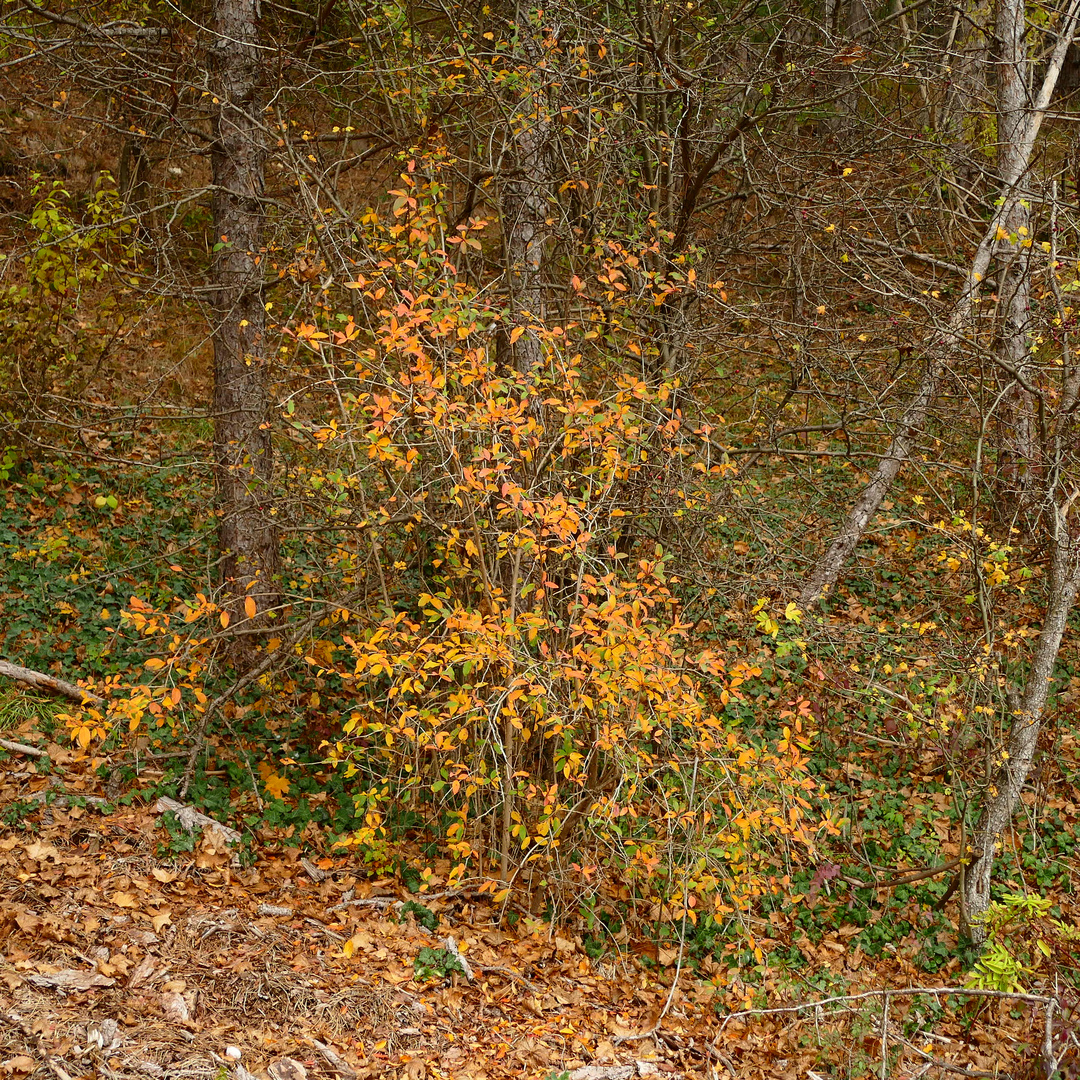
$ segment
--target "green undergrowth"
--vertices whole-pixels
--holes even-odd
[[[54,461],[26,461],[0,488],[0,650],[7,659],[33,669],[58,672],[68,678],[101,678],[141,664],[147,646],[122,625],[119,614],[132,596],[160,604],[190,587],[190,569],[205,561],[210,521],[191,469],[128,470]]]
[[[676,583],[696,646],[710,647],[746,673],[737,693],[722,701],[722,681],[704,683],[726,725],[751,744],[778,739],[797,712],[811,740],[810,769],[828,791],[828,807],[842,827],[807,866],[792,865],[778,848],[775,871],[787,884],[756,913],[768,923],[760,956],[727,923],[704,916],[687,921],[678,905],[647,916],[631,891],[598,888],[575,909],[584,947],[594,959],[631,952],[654,964],[653,952],[634,945],[644,933],[668,964],[675,955],[705,978],[736,969],[747,980],[783,974],[796,982],[818,977],[817,947],[840,934],[844,947],[880,964],[900,960],[929,975],[969,968],[975,952],[957,933],[958,914],[949,872],[884,889],[875,883],[950,860],[973,825],[984,778],[986,740],[1001,737],[1006,686],[1025,678],[1028,644],[1037,630],[1039,570],[1029,571],[1027,554],[980,541],[988,566],[1004,567],[991,595],[995,648],[992,664],[978,665],[965,645],[974,623],[986,622],[986,604],[973,603],[970,565],[957,556],[964,519],[922,506],[914,492],[900,492],[819,620],[805,620],[790,602],[804,569],[779,543],[805,493],[805,477],[788,473],[722,491],[727,512],[707,537],[706,552],[729,569],[725,576]],[[160,609],[210,587],[208,567],[215,523],[204,478],[188,466],[154,469],[20,458],[0,484],[0,656],[73,679],[142,671],[155,646],[118,619],[132,595]],[[368,794],[384,783],[376,753],[361,759],[360,782],[327,764],[327,752],[356,703],[308,663],[230,700],[205,747],[184,800],[243,831],[246,845],[288,845],[310,854],[336,851],[335,842],[364,828]],[[994,897],[1019,889],[1054,899],[1069,888],[1078,837],[1080,757],[1068,702],[1080,679],[1075,648],[1064,650],[1051,704],[1056,742],[1041,749],[1016,843],[1002,858]],[[101,746],[101,778],[118,790],[180,797],[192,718],[129,736],[117,731]],[[362,869],[419,890],[448,822],[433,820],[425,805],[390,805],[383,836],[350,849]],[[335,588],[326,555],[341,539],[329,529],[314,542],[285,543],[285,584],[291,596],[315,596]],[[0,731],[32,726],[49,738],[62,737],[57,703],[9,689],[0,698]],[[849,471],[831,464],[816,470],[813,480],[842,498]],[[161,851],[183,856],[193,843],[183,830],[163,825]],[[206,690],[227,686],[231,673],[221,668]],[[332,645],[342,631],[323,631]]]

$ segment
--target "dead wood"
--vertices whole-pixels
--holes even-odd
[[[89,690],[51,675],[0,660],[0,675],[28,685],[32,687],[65,697],[80,703],[99,705],[104,704],[104,699]]]

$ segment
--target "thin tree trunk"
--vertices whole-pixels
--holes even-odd
[[[212,158],[215,248],[211,273],[215,287],[214,372],[215,447],[221,564],[227,607],[234,622],[245,618],[253,600],[258,617],[275,603],[279,543],[271,509],[272,455],[261,250],[264,224],[263,206],[265,145],[261,126],[263,108],[260,73],[264,58],[258,47],[258,0],[214,0],[214,27],[217,37],[210,63],[219,102]],[[237,638],[251,649],[251,638]]]
[[[1006,749],[973,835],[974,848],[979,853],[964,873],[962,897],[962,922],[975,941],[984,941],[986,934],[983,919],[989,905],[992,867],[998,839],[1008,827],[1035,754],[1056,659],[1080,583],[1080,569],[1077,564],[1077,544],[1069,529],[1066,506],[1049,508],[1054,516],[1050,584],[1046,615],[1036,646],[1031,670],[1020,707],[1013,717]]]
[[[1071,0],[1055,50],[1050,59],[1039,95],[1031,110],[1023,110],[1023,123],[1016,128],[1016,150],[1007,157],[1008,171],[1002,175],[1001,203],[976,251],[962,294],[952,312],[945,331],[933,346],[925,376],[899,423],[898,430],[871,479],[856,500],[839,533],[814,568],[799,598],[804,610],[814,606],[835,583],[910,454],[946,372],[949,359],[962,349],[974,309],[973,303],[993,255],[1000,250],[999,232],[1007,232],[1006,222],[1012,220],[1023,197],[1021,182],[1030,162],[1034,145],[1076,26],[1080,0]]]
[[[1009,217],[1002,222],[1002,227],[1017,239],[1015,253],[1008,261],[1000,283],[1004,312],[1000,350],[1004,379],[1011,383],[1005,399],[1004,469],[998,479],[1019,497],[1020,506],[1027,506],[1030,500],[1035,448],[1032,395],[1021,383],[1029,357],[1029,247],[1025,249],[1023,237],[1030,243],[1030,210],[1026,200],[1018,199],[1011,204]],[[1027,165],[1019,157],[1025,119],[1027,91],[1025,73],[1027,58],[1024,44],[1025,10],[1023,0],[998,0],[994,37],[999,51],[997,67],[998,167],[1000,176],[1023,175]],[[1011,507],[1006,507],[1006,514],[1011,517]]]
[[[939,75],[942,97],[940,104],[932,111],[931,126],[946,149],[946,162],[942,167],[948,171],[962,205],[967,205],[980,173],[976,160],[973,109],[986,98],[986,77],[991,68],[985,32],[977,15],[977,0],[964,0],[963,4],[954,9]]]

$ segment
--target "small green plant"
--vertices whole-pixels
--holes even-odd
[[[40,804],[33,800],[19,800],[4,806],[0,813],[0,822],[9,827],[36,828],[30,821],[30,817],[41,808]]]
[[[194,834],[186,829],[173,812],[165,812],[161,818],[161,826],[168,837],[160,843],[158,852],[161,857],[173,856],[193,852],[196,845],[196,838]]]
[[[127,287],[139,281],[132,273],[136,254],[132,223],[112,177],[103,173],[94,192],[81,204],[60,181],[33,174],[31,193],[34,202],[28,222],[30,251],[24,258],[25,275],[0,291],[0,342],[3,346],[3,372],[9,388],[36,394],[47,390],[55,375],[79,387],[92,379],[106,355],[121,340],[120,330],[129,314],[120,303]],[[84,304],[86,287],[112,283],[91,317]],[[0,453],[0,479],[10,479],[11,466],[4,466],[10,446]]]
[[[402,907],[400,913],[402,920],[412,913],[420,926],[433,933],[437,930],[439,922],[439,916],[430,909],[423,905],[409,900]]]
[[[422,947],[414,960],[414,969],[417,979],[421,981],[430,981],[443,980],[453,973],[464,974],[464,969],[459,959],[447,949],[436,949],[429,947]]]
[[[12,446],[9,445],[0,447],[0,482],[5,482],[9,480],[17,468],[19,459],[17,449]]]
[[[34,730],[51,737],[59,725],[57,715],[61,707],[54,702],[15,689],[0,693],[0,731],[15,731],[29,724]]]
[[[1042,937],[1037,936],[1035,923],[1049,912],[1052,900],[1040,896],[1006,892],[1001,900],[990,903],[984,919],[987,941],[969,973],[965,984],[972,988],[1010,992],[1024,992],[1026,979],[1036,970],[1042,958],[1050,956],[1050,949]]]

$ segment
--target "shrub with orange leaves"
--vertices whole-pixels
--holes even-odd
[[[660,504],[688,513],[709,502],[668,381],[620,372],[617,356],[597,359],[597,334],[576,323],[512,325],[512,315],[456,269],[451,242],[480,244],[484,223],[473,220],[448,237],[434,160],[406,168],[388,221],[371,212],[364,219],[378,263],[351,284],[366,308],[371,332],[330,343],[306,333],[307,347],[332,354],[344,408],[341,420],[317,433],[325,460],[311,494],[332,488],[339,507],[362,505],[386,607],[382,619],[362,618],[333,658],[318,661],[319,674],[335,672],[357,703],[329,754],[356,782],[368,825],[353,840],[368,844],[384,834],[389,810],[405,806],[438,825],[458,878],[469,868],[496,866],[502,883],[524,882],[556,905],[602,871],[631,897],[682,905],[686,913],[742,911],[756,895],[776,888],[777,847],[814,847],[813,797],[800,718],[780,745],[769,747],[739,737],[710,705],[701,680],[707,679],[718,703],[739,694],[718,658],[692,656],[662,544],[640,542],[641,517]],[[524,373],[502,361],[498,343],[527,333],[539,338],[546,364]],[[611,250],[599,258],[598,278],[612,279]],[[602,378],[582,377],[586,349]]]

